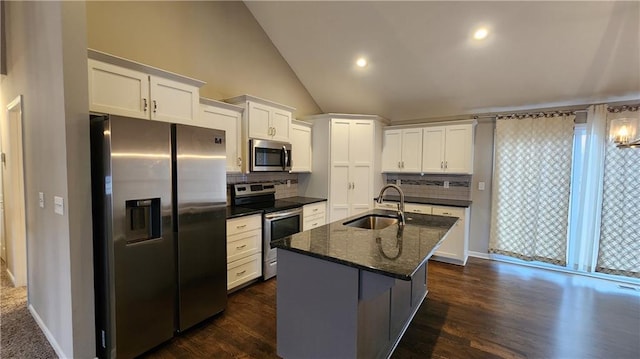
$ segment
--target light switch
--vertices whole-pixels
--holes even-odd
[[[54,211],[56,214],[63,215],[64,213],[64,201],[62,197],[54,196]]]
[[[45,203],[44,202],[44,194],[43,192],[39,192],[38,194],[39,198],[39,206],[40,208],[44,208]]]
[[[485,190],[485,182],[479,182],[478,185],[478,190],[483,191]]]
[[[444,188],[449,188],[449,181],[444,181]]]
[[[396,185],[400,186],[401,184],[401,179],[396,179]]]

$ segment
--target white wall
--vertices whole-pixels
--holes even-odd
[[[471,216],[469,240],[469,251],[478,252],[485,254],[488,253],[489,237],[491,218],[491,196],[493,165],[493,151],[495,120],[492,117],[491,119],[479,119],[475,129],[474,160],[474,172],[472,177],[471,194],[472,203],[471,210]],[[478,190],[478,182],[485,182],[485,191]]]
[[[85,4],[81,2],[5,2],[7,74],[1,81],[1,103],[3,107],[19,94],[24,94],[24,148],[28,266],[28,290],[30,307],[58,354],[63,357],[89,358],[95,355],[91,229],[89,152],[88,133],[88,103],[87,94]],[[53,195],[62,197],[65,202],[65,214],[61,216],[53,213]],[[45,209],[38,208],[38,194],[41,190],[45,195]],[[7,120],[4,112],[2,121]]]

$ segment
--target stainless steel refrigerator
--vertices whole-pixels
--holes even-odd
[[[136,356],[158,345],[184,330],[224,310],[226,306],[226,186],[224,131],[109,115],[91,115],[92,204],[93,208],[97,357],[127,358]]]

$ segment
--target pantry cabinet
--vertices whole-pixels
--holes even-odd
[[[312,172],[312,152],[311,133],[312,131],[310,123],[299,121],[293,121],[291,127],[291,136],[290,140],[291,146],[292,166],[290,172],[295,173],[308,173]]]
[[[423,130],[423,145],[422,172],[427,173],[442,173],[473,174],[473,124],[464,124],[462,125],[456,125],[425,127]]]
[[[373,208],[373,198],[382,185],[382,175],[379,167],[382,145],[382,128],[384,120],[378,116],[366,115],[326,114],[304,118],[313,123],[312,137],[315,149],[326,148],[329,152],[314,150],[313,154],[314,172],[312,176],[301,176],[299,180],[299,189],[304,196],[327,198],[328,221],[331,222],[366,211]]]
[[[192,125],[198,116],[199,102],[199,89],[204,82],[93,50],[89,50],[88,68],[89,106],[90,111],[137,118]]]
[[[241,129],[241,120],[244,109],[242,107],[210,99],[200,98],[200,108],[199,117],[195,124],[202,127],[218,129],[225,131],[226,152],[226,169],[227,173],[241,172],[243,161],[242,152]]]
[[[271,101],[248,95],[244,95],[227,99],[224,101],[241,106],[245,109],[243,117],[243,137],[247,139],[260,139],[284,142],[289,142],[291,135],[291,125],[292,115],[294,108]]]
[[[383,147],[382,154],[382,171],[394,173],[421,173],[422,157],[423,153],[422,146],[423,137],[422,128],[409,128],[407,129],[394,129],[384,131]]]

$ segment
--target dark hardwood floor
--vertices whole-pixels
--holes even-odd
[[[467,266],[463,267],[436,262],[429,262],[428,295],[394,353],[393,358],[632,358],[640,358],[640,291],[620,288],[617,283],[586,277],[473,258],[469,258]],[[276,295],[276,279],[248,287],[230,295],[227,310],[222,314],[184,333],[146,355],[150,358],[277,358],[275,313]]]

